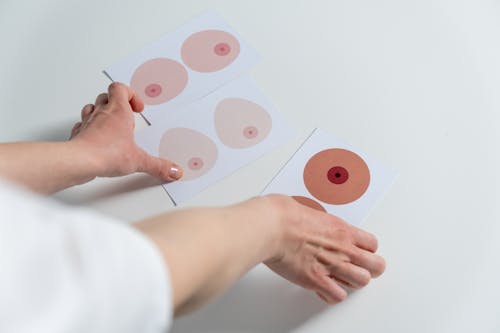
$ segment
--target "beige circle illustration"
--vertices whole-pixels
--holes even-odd
[[[161,138],[159,149],[159,156],[163,158],[171,160],[181,166],[184,170],[184,174],[181,180],[190,180],[201,176],[209,171],[214,166],[218,156],[217,148],[214,142],[207,136],[197,131],[187,128],[173,128],[166,131]]]
[[[303,176],[305,185],[308,191],[317,199],[326,203],[339,205],[349,203],[358,199],[364,194],[368,187],[370,182],[370,172],[368,167],[364,160],[358,155],[351,151],[345,149],[331,148],[317,153],[309,159],[305,166]]]
[[[158,58],[147,61],[137,68],[131,79],[130,86],[141,98],[146,105],[155,105],[164,103],[172,99],[181,93],[187,85],[188,79],[188,75],[184,66],[178,62],[174,60],[166,58]]]
[[[188,67],[195,71],[202,72],[212,72],[220,70],[228,66],[238,57],[240,50],[240,46],[239,42],[232,34],[219,30],[207,30],[195,33],[188,37],[182,46],[181,51],[182,60]]]
[[[326,209],[320,204],[316,201],[307,197],[301,196],[292,196],[292,198],[301,204],[319,211],[326,212]]]
[[[247,148],[256,145],[267,137],[271,130],[272,126],[272,119],[266,110],[259,105],[251,101],[240,98],[227,98],[218,103],[215,110],[214,118],[215,128],[218,136],[222,143],[231,148]]]

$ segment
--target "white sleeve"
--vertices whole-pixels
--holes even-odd
[[[133,333],[166,332],[172,320],[172,295],[167,268],[158,249],[144,235],[127,225],[92,212],[64,206],[36,196],[0,182],[0,332],[8,333],[41,332],[80,332]]]

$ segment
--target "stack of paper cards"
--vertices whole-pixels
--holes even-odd
[[[175,161],[185,170],[181,181],[163,185],[176,205],[184,202],[208,186],[231,174],[239,168],[291,139],[292,132],[254,83],[246,78],[234,80],[259,62],[260,57],[238,34],[215,13],[209,11],[156,42],[104,71],[112,80],[128,83],[146,104],[143,114],[151,126],[137,134],[136,140],[139,145],[151,154]]]
[[[172,160],[183,168],[185,176],[179,181],[163,185],[176,204],[182,203],[208,186],[222,179],[243,166],[292,139],[293,132],[281,116],[250,79],[241,78],[226,85],[200,100],[178,110],[178,116],[172,119],[166,115],[156,118],[155,123],[136,134],[136,143],[152,155]]]
[[[212,92],[229,81],[237,77],[258,63],[260,59],[256,51],[243,41],[238,34],[217,15],[212,12],[208,12],[182,26],[174,32],[105,70],[106,75],[113,80],[126,83],[142,98],[146,105],[144,115],[150,123],[163,114],[175,115],[180,108]]]
[[[174,32],[109,68],[104,73],[113,80],[123,82],[131,86],[145,103],[144,115],[151,126],[136,134],[136,143],[151,154],[174,161],[184,169],[184,177],[179,181],[163,185],[176,205],[181,204],[207,187],[234,172],[238,169],[283,144],[293,137],[293,132],[280,115],[252,81],[246,78],[235,79],[258,63],[260,57],[238,34],[215,13],[208,12],[182,26]],[[363,154],[354,152],[352,148],[333,137],[317,130],[301,148],[268,186],[264,193],[277,192],[291,195],[298,201],[306,205],[338,215],[353,224],[359,224],[366,216],[369,210],[394,179],[394,173]]]
[[[396,173],[365,154],[354,150],[354,148],[322,130],[316,129],[294,155],[285,166],[263,191],[264,194],[275,193],[281,193],[290,195],[299,202],[312,208],[328,212],[340,217],[352,225],[359,225],[367,216],[369,211],[382,196],[395,179]]]

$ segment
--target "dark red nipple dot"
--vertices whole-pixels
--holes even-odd
[[[348,171],[344,168],[340,166],[335,166],[331,168],[330,168],[327,173],[327,177],[329,181],[335,184],[341,184],[345,183],[348,179],[349,175]]]

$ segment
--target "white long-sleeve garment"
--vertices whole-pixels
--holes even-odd
[[[0,332],[6,333],[43,332],[71,332],[142,333],[167,331],[172,319],[172,293],[167,269],[159,251],[144,235],[125,224],[86,210],[71,208],[37,196],[0,181]]]

